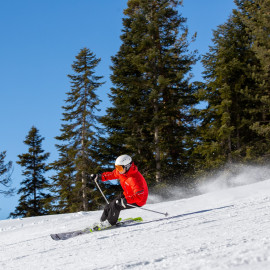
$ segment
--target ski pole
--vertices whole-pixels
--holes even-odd
[[[144,209],[143,210],[152,212],[160,214],[167,216],[168,216],[168,213],[167,212],[165,213],[153,210],[147,209],[142,207],[136,206],[129,204],[126,205],[134,208]]]
[[[96,185],[104,198],[107,204],[109,204],[109,203],[107,199],[101,189],[97,182],[98,176],[98,174],[94,180]]]

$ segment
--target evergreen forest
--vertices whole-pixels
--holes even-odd
[[[112,62],[110,79],[113,86],[109,91],[110,105],[103,116],[99,116],[99,106],[102,101],[99,97],[99,89],[104,83],[104,74],[97,74],[96,70],[101,60],[90,48],[79,48],[72,64],[72,74],[67,74],[70,84],[62,111],[60,135],[56,135],[58,158],[52,162],[47,162],[49,155],[42,147],[43,138],[36,127],[32,127],[24,142],[29,152],[19,155],[17,163],[23,168],[21,186],[18,192],[20,196],[19,204],[11,216],[16,217],[24,217],[101,209],[104,205],[104,200],[94,184],[90,180],[90,174],[113,170],[115,160],[119,155],[126,154],[130,155],[149,185],[150,190],[157,190],[169,185],[174,185],[187,188],[192,186],[199,177],[204,177],[231,164],[269,164],[270,150],[270,0],[234,0],[236,7],[227,20],[213,31],[212,44],[205,55],[199,55],[197,51],[191,51],[190,46],[197,36],[189,33],[188,22],[181,14],[182,1],[174,0],[128,0],[122,21],[121,45],[117,53],[111,57]],[[12,162],[6,160],[6,151],[0,148],[0,194],[9,195],[15,191],[9,186],[12,170]],[[117,184],[100,183],[108,200],[121,190]],[[204,68],[202,81],[193,81],[192,68],[200,60]]]

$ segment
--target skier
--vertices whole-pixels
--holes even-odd
[[[148,189],[147,184],[143,176],[138,170],[137,166],[132,162],[132,158],[128,155],[121,155],[116,159],[115,164],[115,169],[111,172],[105,172],[101,174],[92,174],[89,178],[93,181],[97,176],[99,180],[106,181],[110,180],[119,179],[124,192],[120,196],[116,197],[113,201],[106,205],[100,220],[103,222],[106,220],[112,225],[116,225],[121,210],[132,208],[129,204],[139,207],[143,206],[146,202],[148,197]]]

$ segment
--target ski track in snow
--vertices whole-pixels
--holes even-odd
[[[209,269],[266,270],[270,269],[270,179],[263,182],[207,194],[187,199],[149,205],[144,207],[151,209],[170,213],[167,218],[138,209],[127,210],[120,213],[123,218],[140,216],[145,220],[141,223],[80,236],[63,241],[53,241],[50,237],[50,233],[70,231],[85,228],[100,219],[101,211],[50,216],[0,221],[0,269],[7,270],[18,270],[63,269],[67,270],[112,269],[172,269],[191,270]]]

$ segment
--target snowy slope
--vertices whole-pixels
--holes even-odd
[[[46,269],[63,269],[67,270],[90,269],[195,269],[230,269],[251,270],[258,269],[263,270],[270,269],[270,179],[259,183],[213,192],[187,199],[146,205],[147,208],[160,211],[169,212],[169,217],[166,218],[158,214],[146,212],[140,209],[122,211],[121,218],[140,216],[144,219],[143,223],[132,226],[119,228],[76,237],[65,241],[54,241],[49,237],[50,233],[64,232],[83,228],[97,221],[101,215],[101,211],[21,219],[0,221],[0,269],[7,270],[31,269],[35,270]]]

